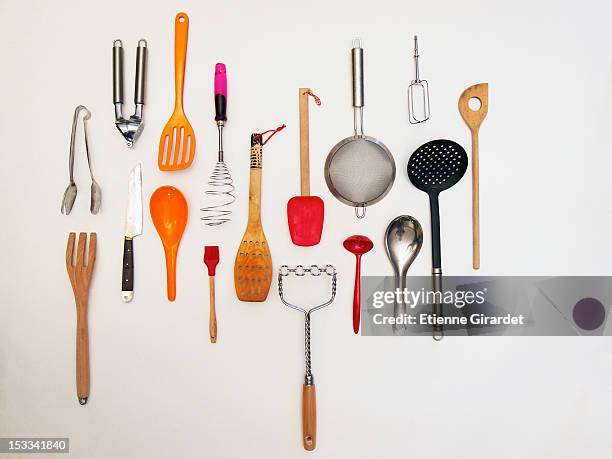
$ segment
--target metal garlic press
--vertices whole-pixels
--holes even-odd
[[[138,43],[136,59],[136,67],[134,96],[135,110],[134,114],[127,119],[123,117],[123,48],[121,40],[117,39],[113,45],[113,101],[115,108],[115,125],[126,141],[128,147],[132,147],[140,135],[144,127],[143,118],[147,48],[147,41],[141,38]]]

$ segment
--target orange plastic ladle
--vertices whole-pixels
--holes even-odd
[[[179,244],[188,220],[188,207],[187,202],[183,194],[177,188],[170,186],[161,186],[152,195],[150,201],[150,211],[152,219],[164,247],[167,275],[167,293],[169,301],[174,301],[176,297],[176,261]]]

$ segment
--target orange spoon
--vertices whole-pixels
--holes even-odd
[[[150,211],[152,219],[164,247],[167,275],[167,293],[169,301],[174,301],[176,297],[176,261],[179,244],[188,219],[188,207],[186,199],[181,192],[177,188],[170,186],[162,186],[153,193],[150,200]]]

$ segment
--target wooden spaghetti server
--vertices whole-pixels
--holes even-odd
[[[319,196],[310,196],[309,141],[309,116],[308,99],[309,95],[314,96],[316,104],[320,106],[320,99],[314,95],[309,88],[299,88],[300,149],[300,158],[301,196],[294,196],[287,202],[287,213],[289,229],[292,242],[299,246],[312,246],[320,243],[324,220],[324,202]]]
[[[471,132],[472,140],[472,183],[473,187],[472,200],[473,248],[473,269],[480,269],[480,224],[479,201],[479,129],[487,114],[488,110],[488,83],[481,83],[469,87],[463,91],[459,99],[458,106],[460,114]],[[480,104],[479,108],[475,110],[470,107],[469,103],[471,99],[477,99]]]
[[[97,233],[90,233],[87,259],[85,258],[87,233],[80,233],[76,253],[76,263],[74,263],[74,249],[76,234],[72,231],[69,235],[66,251],[66,267],[73,291],[76,304],[77,327],[76,340],[76,382],[78,402],[84,406],[88,401],[90,390],[89,343],[88,336],[88,305],[89,289],[96,257]]]

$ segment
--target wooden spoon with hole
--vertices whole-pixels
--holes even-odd
[[[472,141],[472,179],[473,189],[472,202],[473,210],[472,214],[473,234],[473,269],[480,269],[480,229],[479,206],[479,138],[478,140],[479,129],[487,114],[488,110],[488,83],[481,83],[469,87],[463,91],[459,99],[458,105],[459,111],[463,119],[471,131]],[[477,99],[481,105],[478,109],[474,110],[469,106],[470,99]]]

